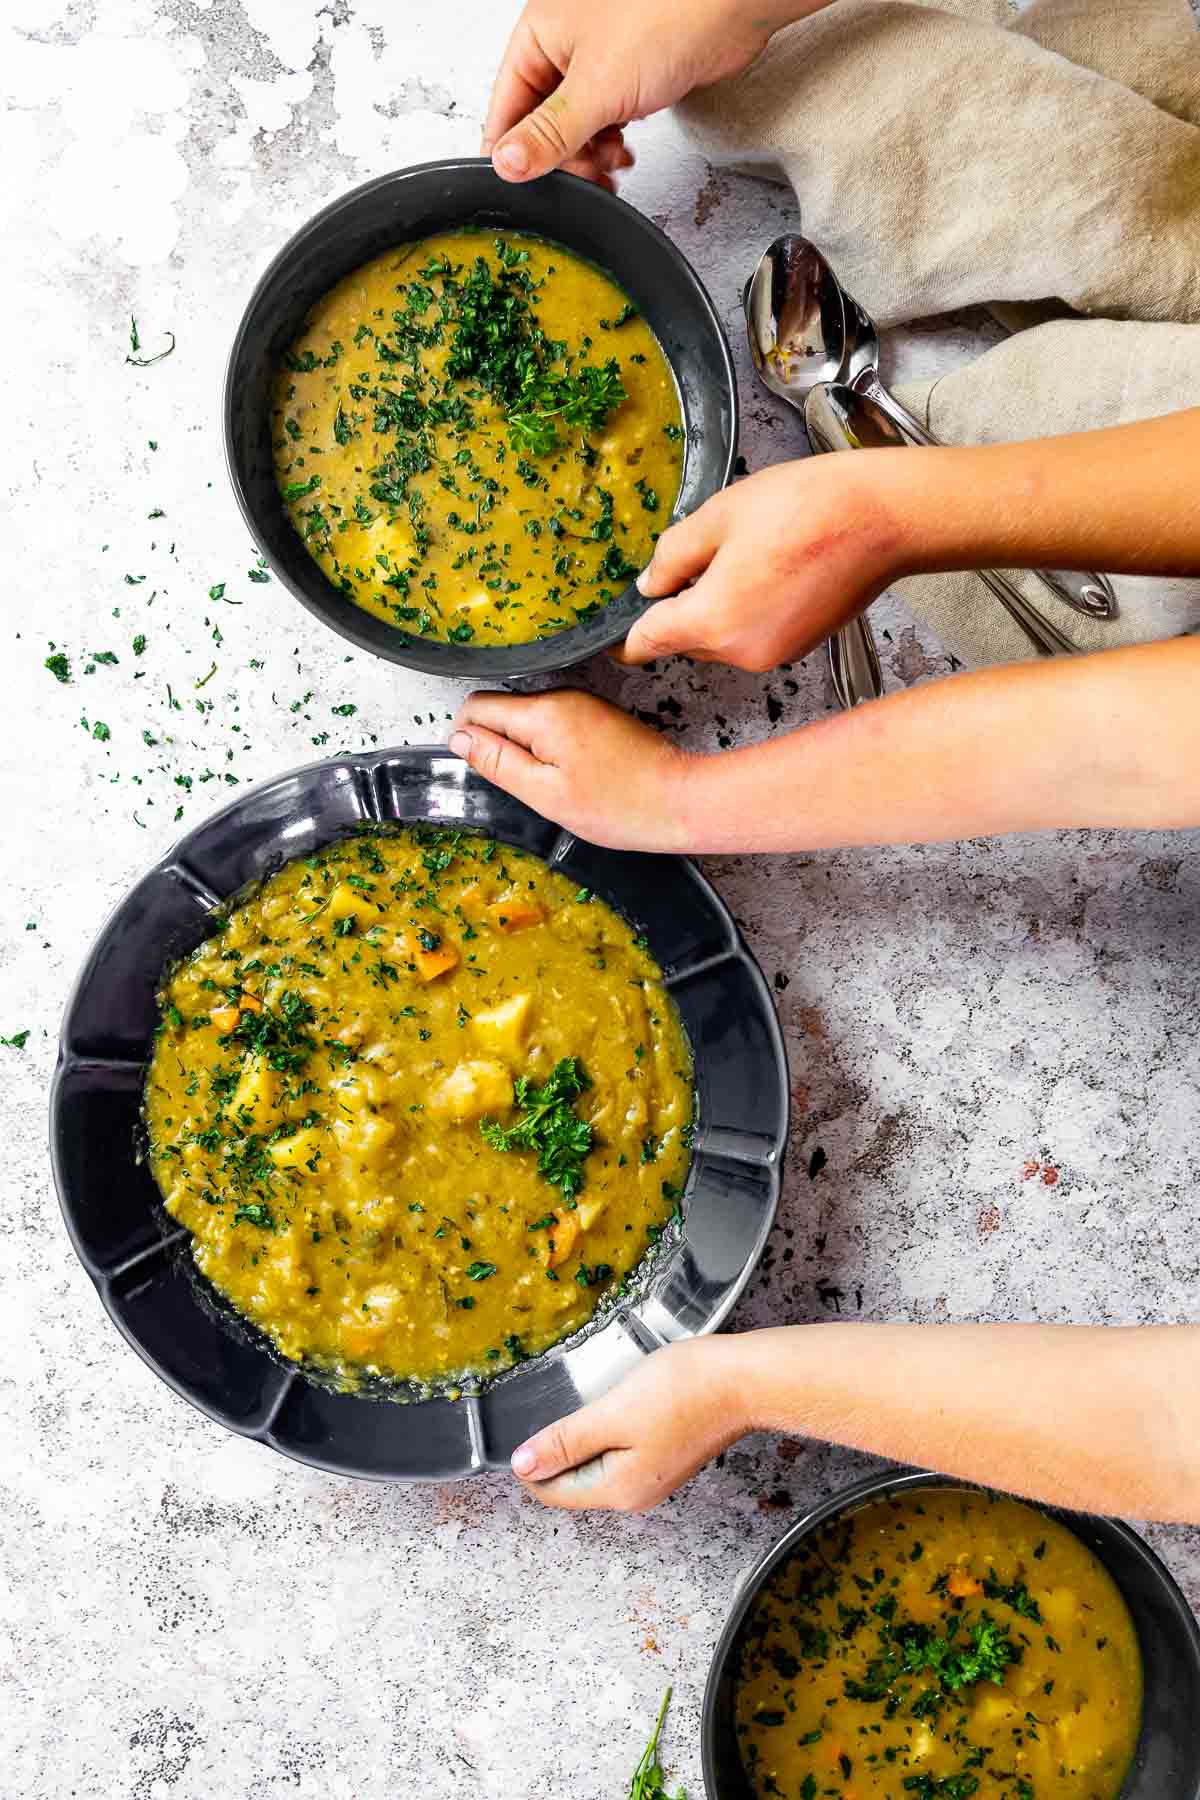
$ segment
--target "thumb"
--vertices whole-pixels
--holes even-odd
[[[624,665],[639,665],[677,653],[702,657],[708,653],[704,624],[707,594],[701,590],[707,585],[702,583],[679,594],[660,601],[648,609],[632,626],[624,643],[613,651],[614,658]]]
[[[520,800],[538,809],[540,797],[544,807],[544,782],[546,767],[525,748],[499,733],[476,724],[456,724],[447,746],[452,753],[460,757],[488,781],[512,794]]]
[[[618,1442],[619,1432],[613,1412],[606,1397],[556,1421],[519,1446],[512,1454],[511,1465],[514,1473],[523,1481],[545,1481],[601,1456],[604,1451],[626,1447]]]
[[[542,176],[574,157],[593,134],[619,117],[619,103],[615,95],[610,102],[607,85],[594,70],[588,75],[576,72],[578,66],[573,61],[560,85],[537,107],[502,137],[492,151],[492,163],[502,178],[520,182]]]

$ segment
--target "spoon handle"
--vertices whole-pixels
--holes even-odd
[[[883,689],[882,675],[874,635],[864,615],[857,615],[828,640],[830,670],[837,699],[844,709],[849,710],[859,704],[882,697]]]
[[[1037,569],[1031,571],[1056,598],[1073,609],[1091,618],[1109,621],[1119,616],[1119,603],[1107,578],[1102,572]],[[856,391],[874,400],[913,443],[926,446],[941,446],[944,442],[926,429],[904,405],[884,387],[873,365],[851,383]]]

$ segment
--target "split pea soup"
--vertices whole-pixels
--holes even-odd
[[[806,1537],[764,1587],[744,1627],[735,1711],[742,1763],[756,1795],[813,1800],[1115,1800],[1136,1748],[1141,1716],[1141,1661],[1136,1632],[1122,1597],[1107,1571],[1074,1534],[1041,1512],[1017,1501],[970,1490],[931,1489],[871,1502]]]
[[[615,599],[647,561],[672,512],[680,486],[683,428],[673,376],[653,332],[623,291],[599,269],[557,244],[530,236],[459,231],[400,246],[348,275],[312,309],[279,369],[273,393],[272,436],[277,477],[285,507],[306,548],[347,601],[418,636],[475,646],[530,642],[569,628]]]
[[[364,1372],[426,1384],[497,1371],[538,1353],[578,1328],[622,1285],[678,1209],[690,1159],[693,1067],[678,1015],[644,940],[606,904],[533,856],[473,833],[421,827],[363,833],[289,864],[229,910],[219,929],[166,976],[144,1102],[152,1168],[169,1213],[188,1229],[198,1269],[289,1358],[353,1387]]]

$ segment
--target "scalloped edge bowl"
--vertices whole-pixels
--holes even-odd
[[[378,1480],[453,1479],[507,1466],[512,1450],[531,1432],[600,1395],[659,1346],[719,1327],[752,1276],[775,1217],[788,1121],[789,1084],[785,1051],[771,996],[727,909],[704,877],[686,859],[603,850],[553,825],[480,777],[443,748],[386,749],[307,765],[254,788],[185,835],[128,893],[100,931],[66,1008],[50,1106],[51,1162],[71,1242],[119,1331],[171,1388],[223,1426],[318,1468]],[[148,1166],[135,1152],[144,1076],[156,1020],[155,993],[165,967],[211,932],[213,908],[282,864],[363,826],[394,822],[467,826],[538,854],[643,928],[683,1020],[695,1061],[697,1125],[681,1225],[635,1273],[630,1293],[568,1341],[454,1399],[437,1397],[399,1404],[360,1393],[333,1392],[277,1358],[221,1304],[205,1303],[189,1251],[190,1235],[167,1216]]]

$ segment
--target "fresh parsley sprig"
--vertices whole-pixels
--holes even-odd
[[[599,429],[627,397],[616,358],[610,358],[603,366],[585,365],[575,373],[554,375],[541,370],[528,373],[516,403],[505,416],[510,442],[515,449],[540,458],[562,447],[561,427],[574,427],[585,436]]]
[[[666,1776],[660,1760],[658,1747],[661,1733],[672,1695],[672,1688],[667,1688],[653,1733],[633,1774],[627,1800],[686,1800],[685,1790],[681,1787],[673,1798],[665,1786]]]
[[[571,1202],[583,1186],[585,1160],[594,1145],[591,1124],[575,1115],[572,1103],[592,1084],[579,1058],[561,1058],[541,1088],[532,1085],[528,1076],[520,1076],[514,1084],[514,1103],[524,1111],[514,1126],[506,1128],[490,1117],[480,1121],[480,1134],[492,1147],[502,1151],[521,1149],[537,1151],[539,1172]]]

